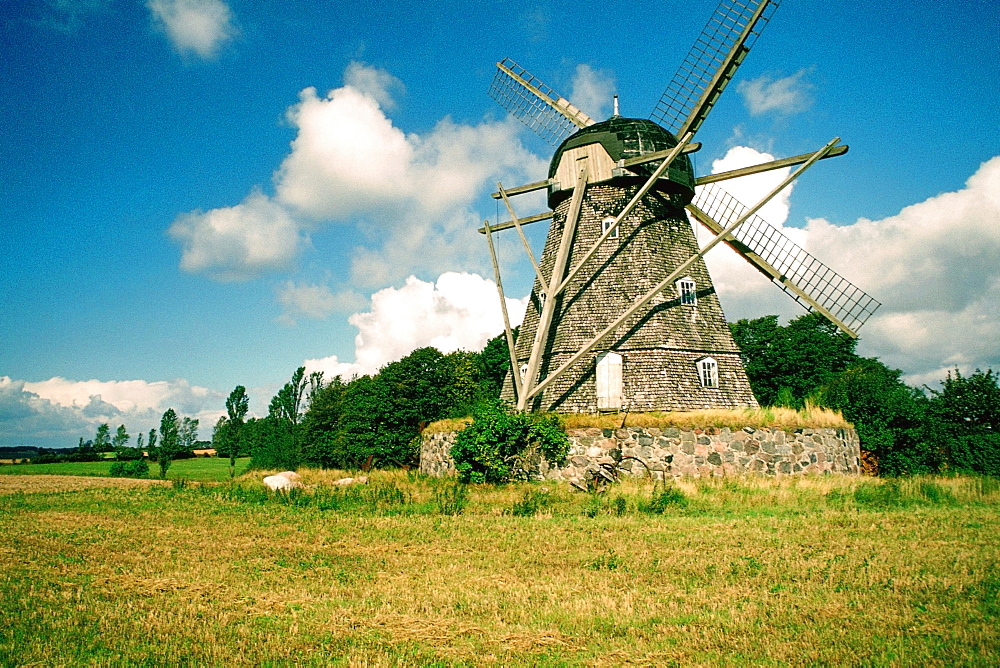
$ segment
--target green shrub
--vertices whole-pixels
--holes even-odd
[[[123,461],[116,461],[112,463],[109,469],[109,474],[111,477],[134,478],[147,478],[149,471],[149,467],[147,461],[143,459]]]
[[[473,422],[458,433],[451,454],[462,482],[499,483],[530,479],[543,458],[549,462],[561,462],[569,452],[569,441],[557,417],[515,412],[498,400],[481,405],[473,414]]]

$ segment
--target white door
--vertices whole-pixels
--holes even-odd
[[[597,356],[596,371],[596,383],[597,405],[598,410],[619,410],[622,406],[623,385],[622,366],[622,355],[609,351],[601,353]]]

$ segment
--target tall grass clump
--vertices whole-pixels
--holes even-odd
[[[469,494],[468,485],[457,480],[454,480],[442,485],[437,486],[434,491],[434,499],[438,512],[443,515],[456,516],[462,514],[467,506],[469,501]]]

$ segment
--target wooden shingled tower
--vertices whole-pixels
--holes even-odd
[[[501,61],[490,94],[557,148],[545,180],[495,193],[510,213],[510,221],[483,226],[494,263],[502,307],[506,304],[492,234],[511,227],[517,230],[537,275],[516,345],[504,310],[512,368],[503,393],[522,410],[571,412],[684,410],[757,406],[702,256],[716,245],[724,242],[810,310],[820,311],[851,337],[880,304],[755,215],[756,211],[817,160],[847,153],[836,138],[816,152],[735,171],[696,178],[687,154],[701,148],[691,140],[777,5],[771,0],[723,0],[652,114],[653,121],[618,116],[597,123],[510,60]],[[747,208],[715,184],[725,179],[796,165],[802,165],[754,207]],[[522,218],[515,214],[511,196],[546,189],[550,211]],[[535,259],[521,227],[549,219],[548,236],[540,259]],[[713,240],[700,249],[687,213],[713,232]]]

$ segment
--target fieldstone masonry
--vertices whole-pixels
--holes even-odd
[[[550,465],[542,461],[538,473],[539,478],[577,482],[583,481],[587,470],[631,456],[641,459],[656,478],[689,476],[698,477],[756,474],[764,475],[829,474],[860,475],[860,450],[858,437],[854,429],[804,428],[787,431],[781,429],[747,427],[735,430],[711,427],[690,429],[627,427],[622,429],[601,429],[595,428],[568,430],[570,449],[566,462]],[[425,433],[422,439],[420,472],[435,476],[447,475],[455,469],[450,450],[454,442],[455,432]],[[633,473],[646,473],[639,464],[635,463]]]

